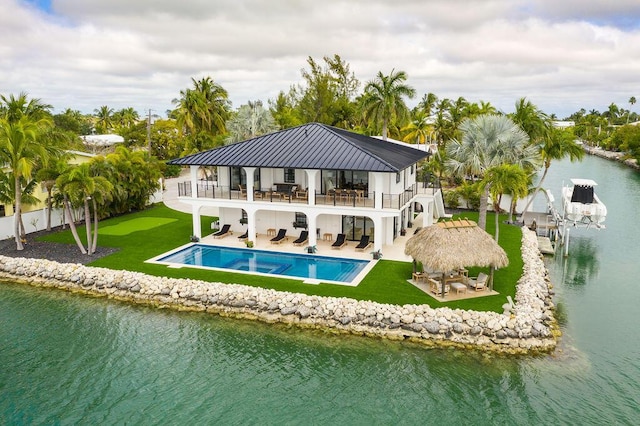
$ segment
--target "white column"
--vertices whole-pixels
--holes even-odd
[[[305,169],[307,175],[308,185],[308,205],[315,205],[316,183],[316,176],[319,170]],[[314,231],[315,233],[315,228]]]
[[[370,219],[372,219],[374,223],[374,251],[381,250],[383,245],[383,221],[381,217],[374,217]]]
[[[244,171],[245,171],[247,183],[246,187],[247,193],[247,201],[249,202],[253,202],[254,200],[254,173],[256,168],[254,167],[243,167]]]
[[[384,175],[378,172],[373,173],[374,181],[375,204],[374,209],[383,209],[383,197]]]
[[[252,209],[245,208],[247,215],[247,223],[248,241],[254,242],[254,247],[257,243],[256,238],[256,222],[255,218],[257,213]]]
[[[192,194],[190,195],[194,198],[197,198],[197,174],[199,167],[200,166],[192,166],[194,165],[190,166],[190,172],[191,190]]]
[[[200,206],[196,204],[192,205],[192,215],[193,231],[193,235],[199,238],[199,239],[202,238],[201,227]]]
[[[307,219],[309,238],[309,246],[316,246],[317,244],[317,235],[316,231],[317,227],[317,215],[315,214],[311,214],[307,213]],[[311,187],[309,189],[311,192]]]

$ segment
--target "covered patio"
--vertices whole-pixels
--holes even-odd
[[[405,254],[413,258],[414,272],[410,282],[439,301],[447,301],[498,294],[493,289],[493,277],[494,269],[508,266],[508,259],[506,253],[489,234],[477,226],[475,222],[466,219],[441,222],[421,229],[406,242]],[[490,273],[484,277],[480,275],[474,279],[468,276],[467,267],[490,267]],[[422,263],[422,270],[418,270],[418,263]]]

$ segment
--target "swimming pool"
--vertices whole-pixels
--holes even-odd
[[[179,265],[225,269],[249,273],[256,273],[301,278],[323,281],[329,281],[350,284],[370,262],[365,260],[349,259],[303,254],[275,252],[260,250],[213,246],[201,244],[194,244],[165,255],[160,255],[149,262],[168,264],[172,266]]]

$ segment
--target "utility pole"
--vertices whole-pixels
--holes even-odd
[[[148,110],[147,129],[147,142],[148,152],[151,157],[151,114],[152,110],[150,109]]]

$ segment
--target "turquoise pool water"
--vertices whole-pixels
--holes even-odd
[[[338,282],[351,283],[369,262],[365,260],[348,259],[340,258],[259,250],[211,246],[202,244],[194,244],[178,251],[155,258],[153,262],[225,269],[247,272]]]

